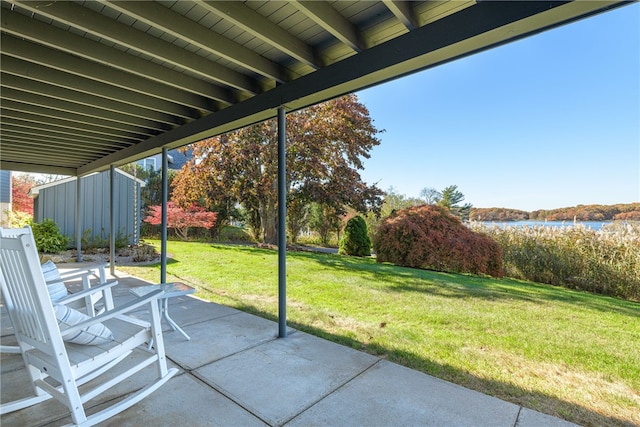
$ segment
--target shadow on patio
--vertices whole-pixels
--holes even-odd
[[[533,426],[573,425],[564,421],[491,397],[293,329],[285,339],[277,339],[278,323],[187,295],[170,299],[170,314],[192,339],[188,341],[164,322],[165,344],[170,366],[179,367],[180,373],[146,399],[101,425],[108,426],[158,425],[221,426],[283,425],[292,426],[324,425],[329,426],[398,426],[403,425]],[[26,409],[2,416],[0,423],[6,426],[57,426],[72,422],[65,407],[53,399]],[[7,402],[29,394],[21,355],[2,354],[1,402]],[[115,387],[89,406],[96,412],[107,401],[119,399],[144,386],[155,373],[148,369]],[[130,288],[148,285],[145,281],[117,272],[119,285],[114,288],[114,301],[119,305],[132,298]],[[7,316],[3,309],[2,326],[2,344],[15,343]],[[128,368],[125,360],[121,369]]]

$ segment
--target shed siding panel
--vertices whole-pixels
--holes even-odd
[[[80,211],[82,232],[95,240],[108,240],[110,229],[110,171],[81,178],[81,206]],[[41,189],[38,196],[34,214],[36,221],[40,222],[46,218],[51,218],[57,223],[62,233],[72,238],[72,245],[75,246],[76,219],[75,214],[77,184],[75,180]],[[138,244],[138,231],[139,224],[135,223],[136,216],[134,210],[135,205],[140,203],[140,186],[135,184],[131,179],[117,172],[114,179],[115,194],[115,234],[128,237],[129,244]],[[134,196],[137,202],[134,204]]]
[[[0,203],[11,203],[11,172],[3,170],[0,173]]]

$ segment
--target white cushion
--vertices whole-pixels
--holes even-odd
[[[53,262],[50,260],[45,263],[41,265],[42,270],[45,280],[47,283],[47,288],[52,302],[55,303],[69,294],[66,287],[62,281],[57,268]]]
[[[101,323],[91,325],[69,336],[64,337],[64,330],[70,327],[89,319],[90,317],[72,308],[59,304],[54,304],[54,309],[57,321],[63,336],[64,341],[80,344],[89,345],[94,345],[103,344],[115,340],[111,330]]]

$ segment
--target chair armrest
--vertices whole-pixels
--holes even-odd
[[[102,322],[136,309],[141,306],[149,303],[153,303],[165,293],[160,289],[142,297],[123,305],[117,309],[107,311],[95,317],[93,317],[61,331],[63,335],[69,335],[96,323]]]
[[[118,280],[114,280],[101,285],[83,290],[69,295],[57,301],[58,304],[66,304],[75,301],[79,299],[99,292],[103,292],[108,289],[118,284]]]
[[[90,275],[94,276],[100,280],[102,284],[105,280],[105,270],[108,264],[100,264],[89,268],[83,268],[62,272],[59,271],[60,276],[62,281],[70,280],[81,277],[85,277]]]
[[[54,279],[44,282],[48,285],[56,284],[57,283],[75,279],[79,278],[83,278],[96,275],[92,271],[87,270],[85,271],[78,271],[70,272],[70,274],[60,275],[60,279]]]
[[[88,270],[76,270],[63,273],[59,272],[60,278],[60,280],[65,281],[83,277],[84,277],[96,274],[90,270],[86,269]]]

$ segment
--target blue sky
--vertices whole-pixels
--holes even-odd
[[[382,143],[372,151],[361,174],[364,180],[386,190],[391,186],[408,197],[418,197],[421,189],[431,187],[440,190],[455,184],[474,207],[506,207],[529,211],[587,204],[612,204],[640,202],[640,4],[636,3],[425,71],[359,92],[359,100],[368,107],[376,128],[386,130],[380,136]]]

